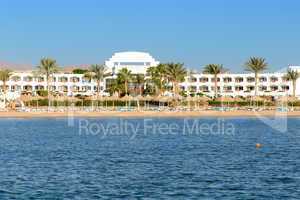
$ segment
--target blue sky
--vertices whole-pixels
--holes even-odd
[[[74,0],[28,0],[24,1],[16,0],[2,0],[0,8],[0,61],[7,61],[15,63],[22,63],[37,64],[41,57],[48,56],[55,58],[62,65],[101,63],[106,59],[110,57],[113,52],[129,50],[150,52],[154,57],[163,62],[173,61],[178,62],[184,62],[187,67],[198,68],[209,63],[219,63],[233,71],[243,71],[243,64],[249,56],[260,56],[265,57],[270,65],[269,70],[274,70],[284,67],[289,64],[300,64],[300,1],[296,0],[205,0],[111,0],[107,1],[93,0],[78,1]]]

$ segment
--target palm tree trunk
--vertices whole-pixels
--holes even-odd
[[[293,97],[297,96],[296,95],[296,80],[293,80]]]
[[[126,80],[125,82],[125,95],[127,95],[128,91],[128,84]]]
[[[98,97],[100,96],[100,80],[97,80],[97,99],[98,101]]]
[[[140,85],[139,88],[139,95],[142,95],[142,85]]]
[[[4,106],[6,109],[6,92],[7,94],[6,89],[6,81],[3,81],[3,86],[4,100]]]
[[[161,78],[160,80],[160,84],[159,95],[160,95],[164,92],[163,89],[163,82]]]
[[[176,83],[174,80],[173,85],[173,90],[174,96],[177,96],[177,89],[176,86],[177,88]]]
[[[214,78],[214,95],[216,99],[217,97],[217,76],[215,73]]]
[[[256,71],[255,76],[255,96],[254,94],[255,98],[257,96],[257,92],[258,78],[258,74]]]
[[[50,93],[49,80],[49,76],[48,73],[46,77],[47,81],[47,89],[48,103],[48,110],[49,112],[50,104]]]

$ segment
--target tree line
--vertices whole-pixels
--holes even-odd
[[[146,86],[145,90],[149,93],[155,95],[163,95],[164,91],[172,90],[174,96],[180,95],[179,83],[183,82],[187,76],[192,76],[188,72],[183,63],[165,63],[157,66],[148,68],[146,77],[142,74],[134,74],[126,68],[122,68],[116,75],[116,78],[112,79],[107,91],[112,95],[117,94],[118,96],[123,95],[130,95],[129,87],[131,83],[138,87],[139,95],[143,95],[144,86]],[[111,72],[108,72],[108,68],[104,65],[95,64],[86,69],[77,69],[73,70],[73,73],[84,74],[84,77],[89,80],[95,80],[96,84],[96,91],[97,97],[101,97],[101,84],[104,80],[105,77],[112,76]],[[36,72],[46,77],[46,91],[50,94],[50,88],[51,76],[59,71],[59,68],[56,60],[49,58],[42,58]],[[245,64],[245,70],[254,73],[255,83],[254,89],[255,91],[255,96],[257,96],[259,74],[266,70],[268,66],[268,64],[264,58],[258,57],[250,57]],[[218,97],[218,76],[227,71],[222,64],[209,64],[204,67],[203,73],[213,75],[214,79],[214,98]],[[2,90],[5,94],[7,91],[7,83],[13,71],[6,69],[0,69],[0,81],[2,81]],[[293,90],[293,96],[295,96],[296,86],[296,82],[300,74],[296,70],[288,69],[288,70],[284,78],[292,82]]]

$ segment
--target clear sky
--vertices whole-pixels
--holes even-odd
[[[163,62],[173,61],[178,62],[184,62],[187,67],[198,68],[209,63],[219,63],[233,71],[242,71],[245,60],[250,56],[260,56],[265,57],[270,65],[270,70],[278,69],[290,64],[300,64],[300,0],[168,0],[42,0],[1,0],[0,11],[0,61],[6,61],[16,63],[26,63],[36,65],[41,57],[46,56],[53,57],[62,65],[102,63],[114,52],[127,50],[144,51],[150,52],[154,57]]]

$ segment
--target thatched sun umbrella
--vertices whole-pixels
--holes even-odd
[[[226,102],[228,107],[229,107],[229,104],[236,101],[235,100],[233,97],[229,96],[222,96],[224,97],[220,97],[216,98],[216,101],[220,101],[222,104],[223,107],[223,102]]]
[[[145,102],[146,100],[146,98],[141,95],[139,95],[135,97],[136,102],[137,100],[138,111],[140,108],[140,102]]]
[[[191,108],[191,102],[197,101],[196,100],[194,97],[188,96],[185,98],[185,100],[188,104],[188,107]]]
[[[130,102],[136,99],[133,99],[135,98],[129,95],[126,95],[122,97],[121,100],[126,102],[126,106],[128,109],[128,102],[130,106]]]
[[[199,108],[199,104],[208,104],[208,100],[209,101],[212,99],[206,96],[198,96],[193,98],[197,99],[196,100],[197,105]]]
[[[300,100],[296,97],[290,96],[281,96],[283,97],[279,97],[277,100],[277,102],[280,102],[283,106],[284,102],[288,107],[289,103],[291,103],[292,107],[293,110],[294,104],[296,102]]]
[[[148,94],[148,95],[144,97],[144,101],[145,101],[147,107],[149,108],[150,106],[150,102],[154,100],[154,98]]]
[[[114,95],[113,96],[109,96],[104,98],[106,102],[109,101],[110,101],[112,102],[113,110],[115,106],[115,101],[118,101],[119,99],[119,97]]]

